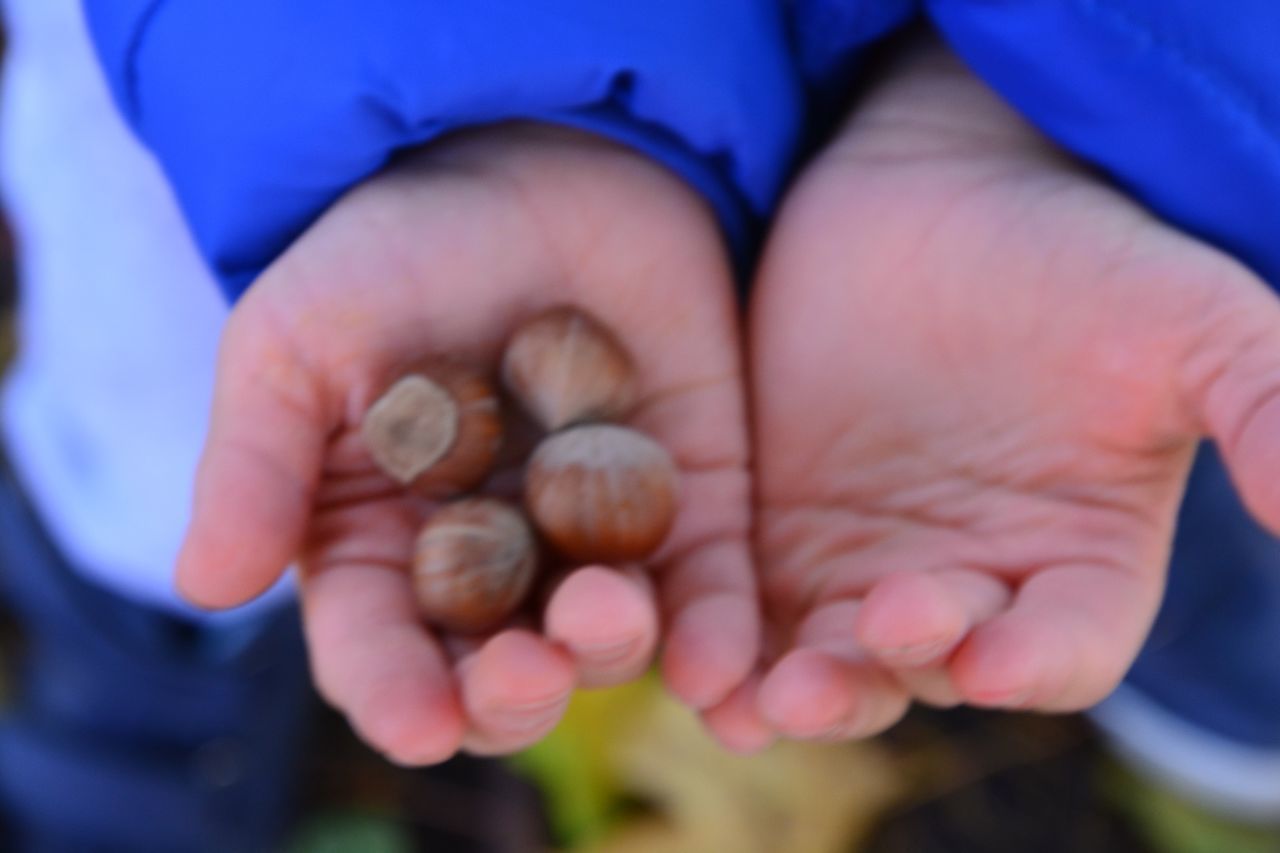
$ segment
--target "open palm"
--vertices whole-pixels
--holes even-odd
[[[1204,433],[1216,437],[1253,512],[1280,527],[1280,302],[1239,264],[1167,227],[1048,145],[941,48],[932,44],[904,59],[803,177],[779,218],[758,283],[750,333],[758,446],[759,538],[766,606],[776,631],[773,665],[759,689],[759,708],[776,728],[795,737],[843,737],[872,733],[897,719],[911,696],[934,702],[1060,710],[1089,706],[1110,691],[1133,660],[1160,601],[1174,517],[1195,445]]]
[[[698,709],[715,705],[745,676],[756,654],[758,625],[748,547],[747,451],[735,308],[729,275],[712,216],[682,183],[634,154],[602,141],[545,126],[508,126],[455,138],[420,151],[344,197],[260,278],[236,307],[224,332],[213,420],[199,475],[195,512],[179,567],[179,583],[189,598],[209,606],[231,606],[262,592],[296,559],[316,684],[367,740],[400,762],[424,763],[445,759],[461,746],[482,752],[509,751],[531,743],[555,725],[573,686],[613,683],[640,674],[651,659],[662,624],[665,674],[677,694]],[[435,636],[415,614],[407,566],[424,510],[375,470],[358,437],[359,422],[386,370],[422,355],[447,353],[492,366],[513,324],[550,304],[578,303],[613,326],[638,361],[643,402],[632,421],[670,449],[683,472],[682,508],[667,543],[645,573],[637,567],[583,567],[565,577],[527,628],[512,628],[479,640]]]

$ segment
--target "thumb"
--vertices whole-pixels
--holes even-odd
[[[1280,297],[1242,268],[1235,267],[1213,284],[1222,290],[1221,310],[1210,311],[1203,321],[1205,327],[1187,361],[1192,403],[1206,432],[1217,442],[1239,492],[1253,516],[1275,533],[1280,533]]]
[[[319,392],[303,364],[251,293],[236,307],[224,331],[216,379],[210,428],[197,473],[192,519],[178,560],[177,584],[181,593],[199,607],[220,608],[241,604],[270,588],[296,556],[303,538],[322,464],[326,430]]]

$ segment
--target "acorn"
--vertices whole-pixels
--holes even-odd
[[[612,563],[641,560],[651,555],[666,538],[677,512],[678,470],[665,448],[646,436],[628,427],[606,424],[576,426],[547,437],[534,452],[526,471],[525,492],[526,510],[540,533],[561,554],[575,561]]]
[[[413,583],[420,610],[430,622],[445,630],[465,634],[485,632],[499,626],[518,609],[526,597],[537,572],[537,545],[532,529],[518,510],[498,500],[472,497],[441,507],[422,529],[416,541],[413,563]]]
[[[558,306],[542,312],[518,328],[507,344],[502,363],[502,380],[505,387],[545,429],[552,431],[586,421],[616,420],[625,416],[637,403],[637,385],[633,360],[625,348],[610,330],[586,312],[572,306]]]
[[[437,499],[455,496],[478,487],[491,473],[503,439],[498,395],[486,376],[458,362],[433,359],[421,361],[394,380],[365,414],[361,427],[362,438],[374,461],[386,475],[425,497]]]

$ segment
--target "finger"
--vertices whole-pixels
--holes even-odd
[[[401,764],[422,765],[435,763],[451,757],[460,746],[466,722],[453,685],[452,672],[441,649],[417,620],[408,576],[396,569],[373,565],[348,564],[330,567],[307,578],[302,585],[304,621],[314,679],[320,694],[345,714],[363,740]]]
[[[695,709],[707,709],[724,700],[749,674],[759,656],[761,626],[746,542],[737,540],[713,542],[687,554],[662,578],[666,610],[669,614],[662,663],[663,674],[670,689],[685,703]]]
[[[860,645],[886,665],[897,668],[919,668],[937,664],[945,660],[973,626],[989,619],[1005,608],[1011,597],[1005,582],[969,568],[934,572],[899,572],[885,577],[869,590],[859,609],[853,631]]]
[[[652,658],[658,639],[657,610],[651,584],[638,572],[625,574],[601,567],[587,567],[570,574],[555,590],[546,609],[545,632],[548,638],[562,645],[573,658],[580,687],[600,687],[622,683],[636,678],[646,670]]]
[[[908,706],[908,697],[901,687],[886,673],[866,660],[851,660],[818,648],[799,648],[785,655],[765,677],[758,694],[761,716],[781,734],[798,739],[830,741],[868,737],[883,731],[902,717]]]
[[[247,297],[228,323],[220,355],[210,429],[197,474],[192,517],[177,564],[177,584],[183,595],[199,606],[217,608],[238,605],[268,589],[299,551],[321,466],[327,428],[318,395],[304,367],[275,339]]]
[[[963,703],[963,698],[951,679],[951,675],[944,664],[917,668],[896,668],[891,670],[891,675],[911,697],[913,701],[937,708],[953,708]]]
[[[1218,303],[1226,305],[1222,314],[1209,314],[1210,332],[1198,337],[1187,364],[1192,404],[1219,447],[1247,506],[1260,522],[1280,534],[1280,302],[1272,290],[1233,262],[1224,271],[1204,276]]]
[[[1051,568],[1033,575],[1022,585],[1008,611],[975,628],[954,655],[950,667],[953,682],[966,701],[979,706],[1064,711],[1078,710],[1094,705],[1114,689],[1134,659],[1155,615],[1161,586],[1129,570],[1087,565]]]
[[[910,625],[916,618],[908,606],[898,612],[889,608],[868,620],[867,611],[871,601],[847,600],[827,603],[804,621],[796,635],[796,646],[840,648],[847,645],[851,636],[858,648],[879,658],[881,665],[912,698],[942,708],[955,706],[962,701],[944,665],[950,647],[933,654],[931,650],[947,644],[928,644],[932,654],[918,654],[919,665],[888,662],[873,649],[864,649],[859,633],[868,625],[877,634],[876,622],[891,616],[903,616]],[[899,597],[899,589],[903,594],[924,588],[930,596],[939,591],[932,585],[932,575],[924,575],[928,583],[920,584],[920,575],[901,575],[905,580],[891,583],[888,602],[894,607],[912,604],[909,596]],[[997,597],[1003,603],[1010,595],[1000,583],[1001,594],[996,594],[983,580],[974,579],[970,592],[986,589],[986,594],[974,594],[974,604],[986,597],[988,605],[995,605]],[[975,607],[971,615],[984,619],[998,610]],[[895,619],[888,628],[903,631],[902,626]],[[923,603],[924,619],[928,617],[929,604]],[[959,585],[965,585],[965,580],[947,578]],[[949,613],[948,608],[939,607],[936,612]],[[963,637],[961,632],[953,641],[958,644]],[[955,621],[948,619],[945,624],[955,625]],[[887,644],[891,648],[901,648]]]
[[[872,661],[858,643],[854,633],[861,602],[842,599],[819,607],[799,624],[795,637],[796,648],[784,655],[766,675],[758,693],[762,717],[783,735],[800,739],[834,740],[865,737],[878,733],[900,719],[908,707],[908,695],[892,677]]]
[[[659,440],[673,455],[681,472],[679,513],[662,551],[652,560],[663,620],[662,669],[667,685],[680,700],[694,709],[706,709],[725,699],[747,676],[758,657],[760,622],[750,545],[750,490],[746,406],[737,330],[739,317],[723,256],[683,259],[674,271],[684,280],[694,262],[703,263],[702,283],[689,279],[691,286],[655,311],[646,306],[636,306],[635,317],[649,316],[654,338],[635,350],[644,366],[647,395],[632,424]]]
[[[703,721],[709,731],[723,747],[736,754],[747,755],[760,752],[776,741],[776,734],[761,715],[758,698],[761,677],[750,678],[733,691],[723,702],[703,712]]]
[[[460,665],[459,672],[463,702],[472,727],[465,744],[469,751],[487,755],[513,752],[533,744],[552,730],[563,715],[575,684],[573,659],[532,632],[521,630],[508,630],[494,637]]]
[[[748,675],[758,658],[761,628],[751,553],[747,537],[748,480],[745,468],[722,464],[698,471],[682,461],[681,511],[664,551],[658,555],[655,569],[665,625],[662,669],[667,685],[678,698],[693,709],[706,709],[724,700]]]

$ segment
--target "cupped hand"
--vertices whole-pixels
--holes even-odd
[[[756,708],[776,730],[795,737],[836,738],[872,734],[898,719],[912,697],[935,703],[1059,711],[1088,707],[1112,690],[1135,657],[1160,601],[1175,515],[1195,445],[1206,434],[1218,441],[1248,505],[1261,521],[1280,530],[1280,303],[1258,278],[1227,256],[1174,230],[1043,140],[937,43],[912,49],[873,91],[793,190],[776,225],[756,287],[749,338],[757,450],[759,553],[773,664],[756,690]]]
[[[576,132],[537,125],[509,125],[454,137],[414,153],[342,198],[253,284],[229,317],[221,349],[212,421],[198,476],[194,514],[179,564],[178,585],[191,600],[208,607],[231,607],[262,593],[296,560],[313,674],[318,687],[367,741],[398,762],[423,764],[445,759],[461,747],[483,753],[508,752],[532,743],[555,725],[574,687],[617,683],[646,669],[661,635],[666,680],[695,709],[713,708],[745,677],[756,656],[759,628],[748,542],[747,442],[735,306],[729,270],[712,215],[680,181],[633,152]],[[449,638],[431,630],[415,613],[407,563],[425,510],[375,469],[359,437],[359,423],[390,367],[441,353],[495,367],[503,340],[517,322],[545,306],[576,303],[612,327],[637,360],[642,401],[631,422],[670,449],[682,473],[681,504],[674,529],[649,566],[579,566],[556,585],[540,613],[485,638]]]

